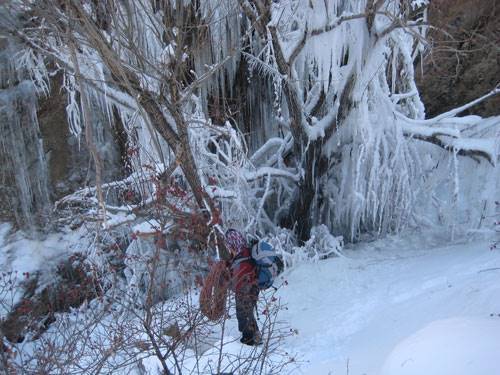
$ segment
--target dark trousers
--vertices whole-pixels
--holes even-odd
[[[256,308],[258,298],[259,290],[256,285],[250,285],[248,286],[244,286],[235,293],[236,309],[236,314],[238,322],[238,328],[242,335],[242,342],[249,343],[253,342],[258,332],[258,326],[254,315],[254,311]]]

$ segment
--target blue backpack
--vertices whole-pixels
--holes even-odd
[[[282,272],[284,267],[283,262],[280,257],[269,243],[263,241],[259,241],[252,246],[252,251],[251,256],[256,265],[257,273],[257,282],[259,289],[264,290],[272,286],[277,276]]]

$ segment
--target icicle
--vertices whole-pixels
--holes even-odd
[[[46,224],[48,213],[49,196],[47,167],[38,125],[36,113],[37,100],[36,95],[36,87],[29,81],[22,81],[16,86],[0,90],[0,125],[2,123],[0,145],[0,158],[3,162],[0,171],[1,177],[10,182],[6,185],[13,191],[5,191],[1,193],[8,198],[17,218],[17,222],[23,227],[30,229],[35,229],[37,225]]]
[[[79,101],[77,99],[77,95],[78,95],[75,81],[75,77],[71,74],[65,74],[63,81],[63,87],[66,91],[68,99],[68,103],[66,109],[67,118],[71,134],[79,139],[82,132],[82,114],[81,114]]]

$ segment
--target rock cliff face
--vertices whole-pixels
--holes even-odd
[[[78,138],[70,133],[66,113],[67,97],[62,86],[62,74],[57,74],[51,81],[51,92],[49,96],[40,98],[37,112],[40,130],[47,161],[51,196],[52,200],[56,200],[88,184],[93,184],[94,174],[94,167],[87,148],[83,134]],[[92,118],[94,126],[94,141],[98,147],[104,164],[103,176],[105,181],[117,179],[121,176],[122,165],[121,160],[121,141],[118,132],[123,130],[117,128],[117,121],[103,112],[99,106],[95,105]]]
[[[429,12],[430,23],[435,26],[430,32],[431,49],[421,65],[419,72],[418,83],[426,109],[427,116],[433,116],[470,101],[481,96],[496,86],[500,81],[500,0],[432,0]],[[469,113],[487,116],[500,114],[500,97],[495,97],[471,109]]]
[[[27,73],[15,66],[13,57],[20,52],[22,46],[14,41],[0,37],[0,221],[7,221],[16,223],[18,227],[30,231],[39,228],[49,229],[52,202],[80,188],[93,183],[94,171],[83,136],[79,139],[70,133],[66,113],[67,97],[62,86],[62,77],[59,73],[50,79],[50,95],[43,95],[31,81]],[[95,127],[94,140],[104,161],[103,176],[105,181],[117,179],[122,175],[122,138],[119,133],[124,129],[119,122],[98,108],[98,104],[92,103],[94,107],[92,123]]]

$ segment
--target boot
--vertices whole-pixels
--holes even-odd
[[[243,336],[240,340],[240,342],[246,345],[253,346],[257,346],[262,344],[262,341],[261,336],[259,331],[256,331],[253,336],[254,337]]]
[[[255,332],[254,339],[254,345],[257,346],[262,344],[262,338],[260,332],[258,330]]]

